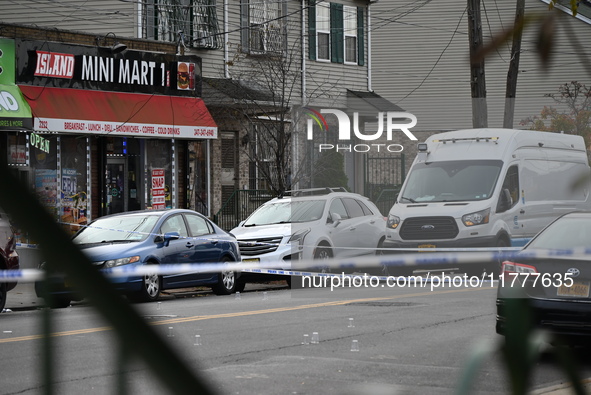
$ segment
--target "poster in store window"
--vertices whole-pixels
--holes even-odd
[[[164,169],[152,169],[152,209],[166,209],[165,194],[165,173]]]

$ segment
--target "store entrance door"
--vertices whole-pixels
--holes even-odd
[[[105,178],[105,186],[107,215],[126,211],[125,202],[126,204],[125,171],[126,164],[124,158],[107,158]]]

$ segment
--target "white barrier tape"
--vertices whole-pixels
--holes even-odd
[[[369,278],[372,281],[387,282],[393,280],[403,280],[405,285],[409,282],[419,283],[421,286],[434,282],[438,284],[443,284],[456,283],[458,278],[467,283],[472,283],[473,279],[477,279],[477,286],[481,287],[485,284],[492,284],[498,281],[493,279],[495,275],[483,272],[481,276],[467,276],[445,275],[441,276],[437,275],[433,275],[429,272],[422,275],[399,276],[393,275],[389,276],[373,275],[365,273],[358,273],[348,274],[343,272],[339,273],[326,273],[299,271],[285,270],[259,269],[249,269],[242,271],[251,273],[275,275],[295,276],[300,277],[316,277],[344,279],[363,279],[366,283]]]
[[[336,248],[342,250],[371,251],[392,251],[415,252],[436,252],[459,251],[499,251],[499,247],[485,247],[463,248],[398,248],[394,249],[388,248],[368,247],[349,247],[344,246]],[[57,224],[66,225],[77,226],[81,228],[87,228],[124,233],[152,236],[164,236],[164,234],[158,233],[144,232],[125,230],[114,228],[109,228],[90,225],[85,225],[70,223],[61,221]],[[246,240],[236,240],[240,244],[246,244],[250,247],[258,246],[263,247],[267,246],[279,248],[282,243],[270,243]],[[184,236],[180,236],[179,239],[183,239],[201,241],[210,241],[214,240],[219,241],[217,237]],[[17,246],[29,248],[37,248],[37,245],[17,243]],[[313,249],[317,245],[311,245],[303,244],[298,247]],[[519,250],[523,247],[505,247],[502,249],[508,249]],[[285,246],[290,246],[290,243]]]
[[[463,265],[487,262],[501,262],[505,260],[538,258],[577,257],[591,255],[591,248],[582,248],[567,250],[525,251],[515,251],[507,249],[495,252],[488,251],[453,253],[423,253],[328,259],[324,260],[291,261],[293,271],[304,271],[296,268],[329,268],[333,271],[349,271],[371,267],[408,267],[419,268],[429,266],[450,267],[450,265]],[[284,264],[288,262],[270,262],[266,263],[256,262],[225,262],[223,263],[184,264],[140,265],[128,265],[102,270],[105,275],[115,277],[138,276],[153,274],[164,275],[188,273],[199,273],[229,271],[243,271],[255,269],[264,269],[277,270],[278,264]],[[31,282],[43,279],[44,271],[37,269],[24,269],[20,270],[6,270],[0,271],[0,282],[12,282],[16,281]]]

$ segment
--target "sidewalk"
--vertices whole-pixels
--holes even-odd
[[[14,310],[29,310],[44,307],[45,304],[43,299],[36,296],[34,287],[34,283],[18,283],[16,287],[7,293],[7,299],[5,309]],[[160,297],[163,301],[168,298],[178,298],[189,297],[196,294],[206,293],[212,293],[211,289],[207,287],[199,288],[187,288],[166,290],[162,292]],[[272,289],[287,288],[284,282],[273,282],[269,283],[248,283],[244,292],[253,292]]]
[[[528,394],[532,395],[571,395],[575,394],[574,390],[569,382],[556,385],[532,391]],[[591,379],[584,379],[583,382],[583,387],[586,394],[591,394]]]

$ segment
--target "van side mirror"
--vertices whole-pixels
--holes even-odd
[[[506,189],[502,189],[497,206],[496,212],[499,213],[507,211],[508,209],[512,207],[513,203],[511,195],[509,189],[504,188]]]

